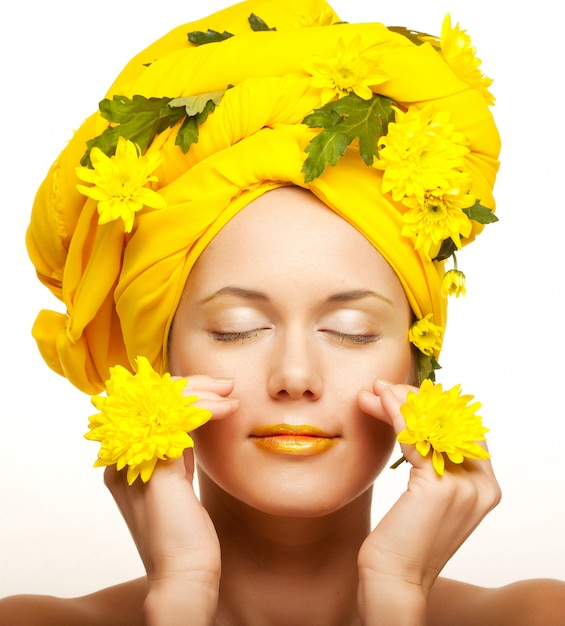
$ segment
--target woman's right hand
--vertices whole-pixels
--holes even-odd
[[[146,570],[148,585],[148,593],[145,608],[147,624],[154,626],[161,624],[172,626],[176,624],[208,624],[213,621],[216,610],[221,562],[219,541],[208,513],[200,503],[193,489],[194,457],[192,449],[186,449],[182,458],[158,462],[151,479],[145,483],[138,479],[131,485],[126,484],[126,470],[119,471],[113,466],[105,470],[105,482],[113,496],[128,526]],[[190,377],[183,393],[198,396],[195,406],[211,410],[213,419],[223,419],[232,415],[238,408],[238,400],[226,397],[233,391],[233,381],[198,375]]]

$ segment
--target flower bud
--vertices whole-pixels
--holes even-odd
[[[458,297],[461,295],[466,296],[466,281],[464,273],[461,270],[453,269],[445,273],[443,278],[441,291],[443,296],[454,296]]]

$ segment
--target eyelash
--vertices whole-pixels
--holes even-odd
[[[232,343],[240,342],[242,343],[248,340],[255,338],[259,335],[259,329],[255,329],[248,331],[236,332],[232,331],[224,332],[220,332],[218,331],[209,333],[210,337],[217,341],[224,342],[234,342]]]
[[[354,334],[342,333],[338,331],[325,330],[322,331],[327,333],[338,339],[340,343],[349,342],[355,344],[362,344],[360,345],[368,344],[376,342],[381,339],[382,335],[380,334]]]
[[[377,342],[383,336],[379,334],[370,334],[368,335],[343,333],[338,331],[324,330],[322,332],[329,334],[341,343],[350,343],[360,345],[364,345]],[[259,335],[260,329],[252,329],[254,330],[235,332],[236,331],[220,332],[218,331],[209,333],[214,340],[221,342],[243,343],[248,340],[254,339]]]

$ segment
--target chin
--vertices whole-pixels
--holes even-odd
[[[303,463],[292,463],[275,470],[249,476],[243,481],[238,481],[233,475],[225,481],[199,467],[199,476],[204,506],[209,501],[225,500],[231,506],[241,506],[270,516],[290,518],[318,518],[334,514],[364,497],[370,498],[373,484],[378,472],[360,476],[349,476],[340,468],[340,472],[317,471],[313,468],[305,467]]]
[[[365,495],[370,501],[372,485],[363,492],[355,495],[351,499],[343,498],[339,499],[334,496],[323,497],[318,494],[314,495],[310,493],[298,494],[293,494],[292,500],[282,497],[277,500],[255,502],[256,506],[254,508],[264,514],[274,517],[290,519],[316,519],[330,516],[336,514],[346,509]]]

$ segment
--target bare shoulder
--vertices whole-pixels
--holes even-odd
[[[146,594],[146,582],[144,577],[129,582],[106,588],[91,594],[75,598],[57,598],[52,596],[30,595],[19,595],[0,599],[0,624],[6,626],[143,626],[143,605]]]
[[[434,586],[430,600],[429,623],[435,626],[451,626],[456,623],[460,626],[506,626],[510,623],[514,626],[565,626],[565,582],[552,579],[533,579],[516,582],[497,588],[489,588],[472,585],[440,577]]]

